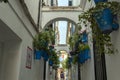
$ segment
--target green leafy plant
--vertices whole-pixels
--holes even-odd
[[[71,51],[73,49],[76,43],[79,39],[79,35],[76,33],[74,33],[69,39],[69,43]]]
[[[52,29],[54,28],[48,27],[44,30],[49,32],[48,36],[49,34],[50,40],[50,44],[54,45],[55,43],[55,31]]]
[[[93,39],[95,43],[96,48],[98,49],[98,53],[103,54],[101,53],[113,54],[113,53],[115,50],[114,51],[110,36],[109,34],[103,34],[99,28],[97,23],[93,16],[95,14],[99,14],[97,15],[101,14],[102,10],[106,8],[109,8],[112,12],[113,15],[118,15],[119,13],[118,12],[120,11],[119,6],[120,8],[120,3],[116,2],[102,2],[98,3],[95,7],[90,8],[89,10],[85,12],[80,15],[79,16],[79,21],[80,23],[78,24],[84,24],[87,28],[88,24],[88,22],[91,28],[92,28],[93,38]]]
[[[83,44],[79,44],[78,48],[78,52],[82,51],[86,49],[90,49],[88,44],[81,43]]]
[[[43,31],[45,32],[40,32],[40,33],[36,35],[33,41],[33,45],[36,50],[47,50],[48,48],[48,44],[50,40],[49,33],[48,31]]]
[[[49,56],[50,58],[49,59],[53,61],[54,66],[55,66],[59,65],[60,61],[59,60],[59,56],[57,56],[57,52],[56,54],[55,50],[51,50],[53,51],[50,51]]]
[[[51,44],[55,44],[55,30],[54,32],[51,28],[49,31],[50,40]]]
[[[73,56],[73,58],[72,63],[75,64],[78,62],[78,56],[77,55]]]

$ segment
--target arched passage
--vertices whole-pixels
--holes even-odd
[[[55,18],[49,21],[45,24],[44,28],[50,25],[50,24],[55,22],[56,21],[67,21],[73,23],[76,27],[77,23],[76,22],[68,18],[62,17],[57,17],[59,18]]]
[[[55,30],[55,34],[56,36],[55,41],[56,43],[54,44],[67,44],[67,43],[69,39],[68,36],[69,38],[71,34],[74,33],[75,29],[75,26],[77,26],[77,23],[74,21],[68,18],[60,17],[56,18],[55,18],[51,20],[46,23],[43,29],[45,29],[49,27],[50,27],[54,28],[52,29]]]
[[[64,11],[58,10],[51,10],[53,9],[49,10],[50,11],[46,10],[42,11],[42,23],[41,24],[42,28],[43,28],[50,23],[56,20],[65,20],[73,22],[74,24],[78,23],[78,16],[83,12],[80,10],[76,10],[72,11],[68,10]]]
[[[66,53],[69,53],[69,48],[66,44],[65,46],[63,45],[58,45],[60,46],[55,46],[56,52],[62,51],[66,51]]]

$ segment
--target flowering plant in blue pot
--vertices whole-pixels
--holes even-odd
[[[113,19],[112,29],[116,31],[116,29],[117,31],[119,27],[117,15],[115,15],[114,14]]]
[[[85,30],[82,34],[82,39],[81,39],[83,43],[87,43],[88,41],[88,35]]]
[[[43,50],[48,49],[48,44],[50,40],[49,36],[49,32],[47,31],[43,31],[45,32],[41,32],[35,36],[33,43],[35,49]]]
[[[120,3],[118,2],[100,2],[96,4],[97,5],[91,8],[87,11],[82,14],[79,15],[79,24],[82,24],[81,26],[83,26],[84,23],[85,26],[88,27],[88,23],[90,23],[89,26],[91,27],[93,36],[93,40],[94,40],[96,44],[95,45],[95,46],[100,49],[98,49],[98,53],[103,54],[101,53],[113,54],[114,51],[117,51],[111,47],[114,45],[112,45],[110,35],[111,32],[119,28],[119,26],[114,16],[117,15],[119,15],[120,8],[118,7],[120,7]]]
[[[53,66],[53,61],[51,60],[49,60],[49,65],[52,66]]]
[[[57,55],[56,51],[54,49],[50,51],[49,54],[49,62],[50,60],[53,65],[58,65],[59,63],[59,57]]]
[[[91,58],[90,55],[90,48],[88,44],[85,44],[84,48],[85,50],[84,51],[85,61]]]
[[[43,53],[43,51],[41,50],[35,50],[34,54],[35,52],[35,58],[36,60],[40,60]]]
[[[80,53],[78,55],[79,60],[78,60],[80,64],[81,62],[81,64],[85,63],[85,60],[84,51],[80,51]]]
[[[42,32],[38,34],[34,37],[33,44],[34,49],[35,59],[39,60],[43,54],[44,52],[44,51],[48,50],[48,46],[49,40],[48,32],[46,31],[44,32]]]
[[[109,0],[94,0],[95,4],[96,4],[100,2],[107,2]]]
[[[48,53],[46,52],[48,51],[43,51],[42,57],[43,57],[45,61],[47,61],[49,57]]]
[[[98,26],[103,33],[111,33],[112,31],[113,17],[111,10],[109,8],[105,8],[105,9],[102,10],[104,11],[96,12],[94,15],[95,19],[98,25]]]
[[[79,45],[79,54],[78,55],[79,59],[79,63],[83,64],[83,62],[84,64],[86,60],[90,59],[90,49],[88,44],[83,44],[85,43]]]

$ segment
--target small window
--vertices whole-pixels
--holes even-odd
[[[51,6],[53,6],[53,0],[51,0]]]
[[[70,0],[68,5],[71,6],[72,6],[72,1]]]
[[[79,6],[81,1],[82,0],[58,0],[58,6]]]

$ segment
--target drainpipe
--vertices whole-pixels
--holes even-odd
[[[46,61],[44,59],[44,69],[43,80],[46,80]]]
[[[37,23],[38,29],[40,28],[41,30],[41,20],[40,22],[41,18],[41,0],[39,0],[38,13],[38,19]]]
[[[96,50],[100,50],[96,48],[96,44],[94,39],[93,45],[94,50],[93,48],[94,52],[94,62],[95,76],[95,80],[107,80],[106,66],[105,59],[105,54],[104,53],[101,55],[97,55],[101,53],[96,52],[98,51]]]
[[[78,61],[78,80],[81,80],[81,72],[80,67],[80,63]]]

